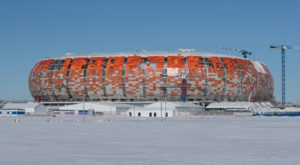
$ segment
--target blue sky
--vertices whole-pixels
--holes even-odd
[[[149,51],[160,50],[176,50],[180,48],[192,48],[198,51],[223,53],[237,55],[219,48],[222,46],[246,49],[254,53],[251,58],[265,63],[273,74],[275,81],[275,96],[278,101],[281,97],[281,74],[280,51],[270,49],[269,44],[278,44],[300,45],[300,1],[254,0],[249,1],[231,0],[190,1],[186,0],[179,1],[173,0],[109,0],[105,1],[97,0],[18,0],[0,0],[0,55],[1,59],[0,72],[1,77],[0,86],[0,99],[11,100],[32,99],[28,87],[28,76],[31,69],[38,60],[50,56],[57,56],[67,52],[76,53],[110,52],[123,51],[133,51],[145,49]],[[300,103],[300,77],[298,64],[300,60],[300,50],[287,50],[287,76],[287,101]]]

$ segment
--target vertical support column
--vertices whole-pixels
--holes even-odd
[[[39,91],[41,91],[42,87],[41,82],[42,84],[41,79],[41,77],[43,73],[44,72],[42,72],[44,67],[47,63],[47,59],[45,62],[44,60],[44,64],[43,62],[40,72],[39,70],[38,79],[38,83]],[[40,94],[43,94],[41,93],[39,94],[42,101],[46,101],[44,99],[44,96]]]
[[[71,60],[68,67],[67,71],[66,84],[66,91],[69,97],[69,99],[72,99],[72,97],[69,86],[69,80],[70,68],[72,64],[73,60],[72,58]]]
[[[227,74],[226,65],[225,67],[226,63],[224,63],[224,62],[221,57],[220,59],[224,72],[224,82],[223,95],[222,93],[223,97],[222,100],[223,102],[226,98],[227,92]]]
[[[236,60],[237,59],[233,59],[234,63],[235,62],[239,72],[240,82],[240,84],[238,88],[238,93],[237,98],[241,97],[241,95],[242,81],[243,77],[241,71],[242,73],[241,68],[241,66],[239,64]]]
[[[122,70],[122,85],[123,95],[126,99],[127,94],[126,96],[126,84],[125,77],[126,77],[125,73],[127,61],[128,57],[125,57]]]
[[[165,87],[162,88],[164,92],[164,98],[165,102],[167,98],[167,91],[168,93],[167,87],[168,85],[167,80],[167,76],[163,76],[163,86]],[[168,61],[168,57],[167,55],[164,59],[163,74],[163,75],[167,75],[167,70],[168,66],[167,65]]]
[[[185,55],[184,60],[185,64],[184,71],[184,75],[185,73],[184,77],[186,81],[185,97],[185,102],[187,102],[189,97],[188,96],[188,89],[191,88],[189,82],[189,73],[187,61],[187,57]]]
[[[104,67],[103,65],[102,79],[102,85],[103,89],[104,97],[107,97],[106,86],[106,82],[105,84],[106,78],[105,80],[106,72],[106,68],[108,60],[108,56],[105,60]]]
[[[207,57],[203,57],[204,66],[205,72],[205,85],[204,90],[205,88],[204,92],[204,96],[205,100],[209,100],[207,98],[208,84],[208,69],[206,61]]]
[[[142,80],[143,90],[143,96],[145,100],[146,96],[146,68],[142,68],[143,74],[142,72],[143,76]]]
[[[50,76],[50,87],[54,86],[53,85],[53,72],[51,69]],[[52,87],[52,91],[51,94],[52,92],[52,97],[56,98],[53,100],[56,101],[57,101],[57,99],[55,95],[54,89]]]
[[[142,63],[141,61],[140,65],[142,69],[142,79],[143,93],[143,99],[145,102],[146,96],[146,68],[147,58],[142,58]]]
[[[84,91],[85,95],[84,102],[85,100],[85,99],[89,98],[87,87],[87,76],[86,75],[88,74],[86,74],[88,66],[90,59],[87,59],[86,62],[87,63],[83,66],[82,66],[84,69]]]

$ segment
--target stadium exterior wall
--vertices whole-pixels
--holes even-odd
[[[164,99],[171,101],[203,101],[207,100],[214,101],[246,101],[250,99],[257,101],[270,101],[273,97],[274,83],[272,75],[266,66],[260,62],[227,55],[210,53],[192,52],[143,52],[138,53],[112,53],[73,55],[66,55],[42,60],[38,61],[32,70],[29,76],[29,88],[32,95],[37,101],[121,101],[125,102],[148,101],[158,101]]]

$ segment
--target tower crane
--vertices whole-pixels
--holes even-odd
[[[252,52],[251,52],[241,49],[230,48],[222,47],[222,49],[235,52],[242,54],[244,58],[247,58],[248,55],[252,55]]]
[[[286,95],[285,90],[285,51],[288,49],[300,49],[300,47],[299,46],[295,46],[281,45],[276,45],[278,46],[271,45],[270,48],[273,49],[281,49],[281,61],[282,77],[282,107],[280,108],[284,109],[285,107],[285,93]]]

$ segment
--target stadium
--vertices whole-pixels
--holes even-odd
[[[192,51],[158,52],[143,52],[98,53],[92,54],[66,54],[61,56],[39,60],[31,71],[29,77],[29,87],[31,94],[36,101],[49,102],[89,101],[92,102],[156,102],[162,100],[173,101],[200,102],[211,101],[269,101],[273,99],[274,81],[272,76],[266,65],[260,62],[248,59],[222,54],[198,52]]]

